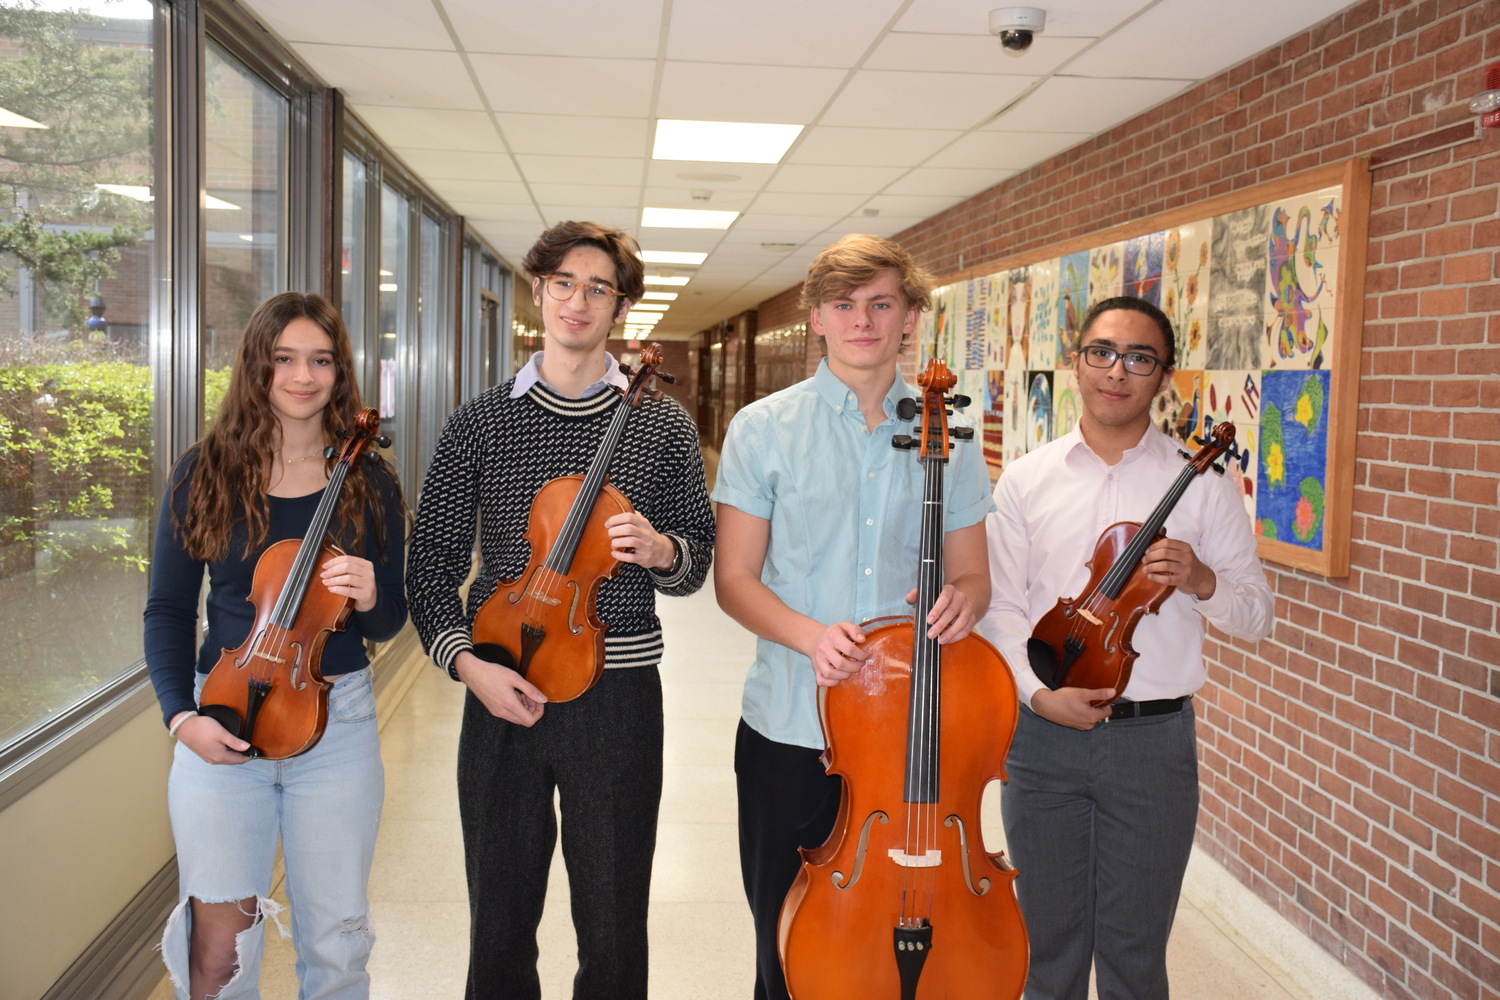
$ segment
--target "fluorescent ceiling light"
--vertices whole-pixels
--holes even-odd
[[[646,300],[673,301],[679,297],[679,293],[674,292],[654,291],[646,291],[642,297]]]
[[[659,120],[652,157],[659,160],[675,160],[777,164],[803,129],[803,125],[783,124]]]
[[[692,279],[688,276],[666,276],[649,274],[644,276],[644,284],[649,285],[672,286],[684,286]]]
[[[665,312],[671,307],[669,303],[653,302],[639,302],[632,305],[631,312],[642,311],[647,313],[654,312]]]
[[[641,259],[647,263],[694,266],[702,264],[708,255],[706,252],[686,252],[645,250],[641,254]]]
[[[378,291],[383,292],[395,292],[399,290],[399,285],[395,283],[380,283],[378,286]]]
[[[6,109],[0,107],[0,127],[36,129],[46,129],[50,127]]]
[[[646,228],[674,228],[723,230],[733,224],[739,213],[732,211],[701,210],[645,207],[642,212],[642,226]]]

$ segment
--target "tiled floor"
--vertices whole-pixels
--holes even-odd
[[[694,598],[661,600],[668,650],[663,669],[666,718],[665,785],[651,907],[651,991],[656,1000],[741,1000],[751,995],[751,932],[737,865],[732,751],[743,674],[754,649],[750,637],[719,611],[709,586]],[[382,733],[388,792],[371,888],[373,916],[379,938],[372,960],[373,997],[382,1000],[462,997],[467,953],[467,911],[455,791],[454,762],[463,689],[432,668],[423,668]],[[1170,948],[1174,994],[1180,1000],[1363,1000],[1371,994],[1210,861],[1195,856]],[[547,1000],[570,998],[574,958],[565,876],[559,857],[554,863],[540,939],[543,991]],[[271,931],[262,982],[266,998],[295,997],[292,950]],[[983,819],[987,836],[998,837],[997,796],[989,795]],[[170,998],[164,983],[152,1000]]]

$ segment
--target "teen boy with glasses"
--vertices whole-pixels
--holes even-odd
[[[449,417],[423,484],[408,561],[409,605],[424,648],[437,665],[468,686],[458,753],[458,780],[471,914],[468,998],[539,999],[536,938],[558,826],[552,800],[559,795],[579,963],[574,996],[644,1000],[647,992],[647,906],[662,781],[663,713],[658,665],[664,645],[654,595],[694,593],[707,578],[714,532],[696,426],[671,397],[643,401],[630,416],[609,466],[610,479],[635,508],[607,519],[610,549],[622,570],[598,586],[597,615],[607,626],[604,676],[578,699],[552,704],[516,670],[475,656],[470,622],[500,581],[518,579],[533,555],[524,536],[534,495],[550,480],[587,471],[619,406],[628,381],[605,348],[610,332],[645,290],[636,240],[617,230],[589,222],[564,222],[543,233],[524,261],[544,323],[544,346],[515,377],[461,406]],[[476,533],[481,565],[464,606],[459,591],[469,572]]]
[[[1133,635],[1138,657],[1125,691],[1045,686],[1029,666],[1026,643],[1034,626],[1061,598],[1080,594],[1101,532],[1118,521],[1145,521],[1184,467],[1177,443],[1151,426],[1151,404],[1175,362],[1173,328],[1160,309],[1136,297],[1104,299],[1088,312],[1073,359],[1083,410],[1075,430],[1007,465],[993,493],[996,506],[987,526],[993,600],[979,630],[998,646],[1014,673],[1023,708],[1008,759],[1002,807],[1007,846],[1020,874],[1015,885],[1032,946],[1026,1000],[1087,1000],[1092,965],[1100,997],[1121,1000],[1167,999],[1166,945],[1194,835],[1199,800],[1192,694],[1207,680],[1202,654],[1205,623],[1251,641],[1268,635],[1272,622],[1272,596],[1259,561],[1249,518],[1231,480],[1210,474],[1196,477],[1166,521],[1166,537],[1149,546],[1141,564],[1150,581],[1176,587],[1157,613],[1144,616]],[[1113,707],[1091,705],[1119,693]]]

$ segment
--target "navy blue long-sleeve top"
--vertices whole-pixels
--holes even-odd
[[[152,576],[145,612],[144,648],[149,673],[166,723],[180,712],[195,709],[194,693],[195,673],[209,673],[224,649],[236,649],[247,637],[255,622],[255,608],[249,600],[255,567],[265,547],[285,539],[303,538],[323,497],[323,490],[298,498],[269,497],[269,529],[263,549],[246,553],[248,530],[243,518],[237,515],[226,558],[212,562],[194,559],[185,551],[174,527],[174,509],[179,520],[185,516],[196,451],[190,451],[178,465],[160,509],[152,561]],[[320,662],[322,675],[329,678],[363,668],[368,662],[364,641],[390,639],[400,631],[408,615],[403,583],[405,552],[405,517],[394,476],[385,464],[363,461],[361,474],[373,477],[379,509],[369,510],[360,555],[373,563],[377,590],[376,603],[369,611],[351,613],[344,632],[333,631],[324,645]],[[197,643],[199,598],[205,567],[208,571],[209,589],[205,607],[208,629],[200,647]],[[384,549],[376,543],[375,518],[384,519]],[[343,536],[336,523],[329,528],[336,540]]]

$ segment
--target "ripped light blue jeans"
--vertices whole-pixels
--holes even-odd
[[[161,950],[179,1000],[187,996],[191,897],[209,903],[257,898],[257,921],[238,938],[239,967],[220,998],[257,998],[266,919],[277,920],[278,905],[269,898],[278,839],[283,852],[300,1000],[362,1000],[369,995],[368,959],[374,939],[366,894],[385,787],[369,668],[338,677],[329,695],[329,720],[321,740],[307,753],[281,761],[251,760],[235,765],[209,765],[182,743],[177,745],[169,777],[169,809],[179,866],[179,904],[168,919]]]

